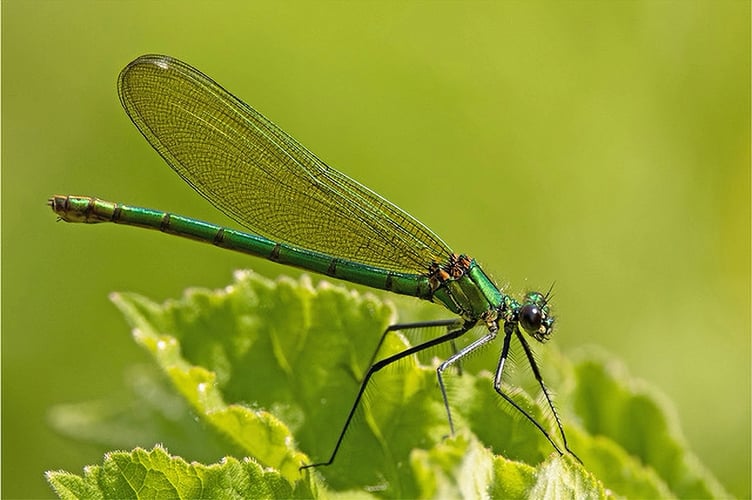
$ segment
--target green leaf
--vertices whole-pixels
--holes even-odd
[[[580,499],[591,498],[604,498],[610,495],[605,491],[603,486],[592,474],[584,473],[581,465],[569,457],[553,457],[536,468],[508,460],[498,456],[494,458],[495,481],[488,490],[492,498],[576,498]]]
[[[202,498],[306,498],[312,496],[313,492],[306,481],[300,481],[294,484],[284,479],[278,471],[264,469],[255,461],[248,459],[240,460],[230,457],[217,464],[209,465],[187,462],[181,458],[171,456],[162,448],[157,446],[150,451],[138,448],[130,452],[111,452],[106,455],[103,465],[87,467],[82,477],[60,471],[47,473],[47,479],[61,498],[69,499],[82,498]]]
[[[665,397],[643,382],[631,379],[626,370],[620,363],[596,348],[579,353],[572,369],[576,387],[568,398],[587,433],[594,437],[582,444],[588,449],[582,453],[593,458],[585,460],[596,475],[616,493],[636,497],[724,498],[729,496],[720,484],[689,449],[680,429],[678,417]]]
[[[385,328],[397,320],[392,306],[369,294],[362,295],[323,282],[314,288],[308,278],[271,281],[249,272],[240,272],[232,285],[218,291],[191,289],[180,300],[157,304],[136,294],[113,294],[112,298],[132,326],[134,339],[149,352],[161,376],[142,368],[129,373],[133,404],[113,406],[103,402],[63,406],[52,411],[52,424],[71,437],[125,448],[163,443],[187,459],[218,465],[189,464],[159,449],[108,454],[103,465],[88,467],[82,477],[56,471],[47,476],[59,496],[116,496],[129,488],[127,496],[193,497],[197,471],[213,470],[217,484],[234,485],[218,495],[240,490],[239,496],[268,497],[339,495],[349,497],[553,497],[602,498],[614,494],[630,497],[725,496],[725,492],[687,449],[674,416],[658,395],[631,379],[612,359],[596,351],[582,351],[573,364],[549,345],[538,353],[548,386],[557,389],[556,401],[572,448],[584,462],[585,467],[568,455],[560,457],[541,433],[493,391],[492,374],[472,360],[446,378],[457,434],[449,439],[446,414],[437,385],[434,358],[407,359],[376,373],[332,466],[300,471],[300,465],[329,459],[375,347]],[[504,388],[559,440],[551,413],[527,371],[519,370],[508,379],[523,389]],[[411,331],[388,335],[377,358],[406,348]]]

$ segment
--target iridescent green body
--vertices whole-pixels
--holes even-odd
[[[146,55],[131,62],[121,73],[117,82],[121,103],[138,129],[175,172],[201,195],[252,233],[244,232],[176,214],[101,200],[90,196],[55,195],[47,202],[62,221],[84,223],[109,222],[158,230],[286,264],[342,280],[442,304],[461,319],[415,324],[406,327],[446,326],[448,333],[376,362],[368,370],[329,461],[311,465],[331,464],[369,381],[378,370],[405,357],[458,338],[480,323],[486,327],[486,334],[438,365],[437,373],[451,430],[453,426],[442,375],[446,368],[474,350],[492,341],[503,330],[504,341],[493,388],[532,422],[561,454],[561,450],[542,426],[502,390],[501,379],[512,336],[518,338],[551,409],[565,447],[568,451],[563,430],[523,332],[543,343],[551,335],[554,320],[549,311],[548,295],[530,291],[520,303],[502,292],[471,257],[455,254],[435,233],[400,208],[326,164],[272,122],[195,68],[168,56]]]
[[[323,253],[297,247],[281,242],[276,242],[258,235],[240,231],[176,214],[111,202],[88,196],[57,195],[50,199],[50,206],[65,222],[92,223],[110,222],[158,230],[162,232],[212,244],[222,248],[265,258],[271,261],[304,269],[335,278],[371,287],[440,303],[467,321],[475,322],[486,312],[498,309],[505,297],[475,262],[463,256],[455,256],[466,261],[467,270],[456,278],[436,276],[437,272],[430,273],[430,266],[426,265],[426,273],[420,274],[401,273],[331,256]],[[513,301],[513,308],[518,305]]]
[[[334,257],[321,253],[270,240],[261,236],[243,232],[179,215],[146,208],[134,207],[85,196],[67,196],[52,198],[53,207],[63,221],[89,223],[111,222],[158,230],[162,232],[209,243],[219,247],[264,258],[279,263],[301,268],[332,277],[400,294],[431,300],[432,296],[428,278],[424,276],[388,271]]]

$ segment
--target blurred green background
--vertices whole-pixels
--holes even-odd
[[[79,473],[85,464],[101,462],[101,448],[79,446],[52,433],[45,419],[52,404],[122,396],[124,367],[145,360],[106,294],[113,290],[136,291],[158,300],[177,296],[188,286],[221,287],[236,268],[252,268],[271,277],[299,271],[155,233],[114,226],[85,227],[57,223],[44,201],[54,193],[86,194],[178,212],[222,223],[229,222],[178,179],[144,141],[120,108],[114,84],[120,68],[141,53],[162,52],[184,59],[260,110],[331,164],[376,190],[432,227],[456,250],[470,253],[511,290],[546,287],[556,280],[557,344],[566,351],[594,343],[620,356],[632,374],[655,385],[673,400],[690,445],[735,496],[750,496],[750,2],[744,1],[493,3],[329,3],[41,2],[5,0],[2,7],[2,497],[51,497],[42,472],[62,468]]]

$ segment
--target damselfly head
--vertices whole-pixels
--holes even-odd
[[[551,315],[547,299],[549,294],[544,295],[539,292],[528,292],[518,312],[518,320],[519,324],[527,333],[540,342],[544,342],[548,340],[553,330],[554,317]]]

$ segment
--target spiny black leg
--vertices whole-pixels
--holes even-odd
[[[411,347],[401,352],[374,363],[369,369],[364,377],[356,397],[330,457],[328,461],[300,466],[300,470],[308,468],[322,466],[327,466],[332,464],[341,445],[347,430],[353,418],[364,393],[371,378],[374,374],[383,368],[392,364],[406,357],[457,338],[465,333],[472,328],[473,324],[464,324],[456,330],[451,331],[446,334],[423,343],[417,346]],[[437,322],[425,322],[426,327],[432,327],[437,326]],[[438,326],[451,324],[445,321],[439,321]]]
[[[549,434],[526,410],[521,407],[509,396],[503,392],[501,387],[503,370],[509,351],[512,333],[516,330],[516,324],[511,322],[504,325],[504,332],[505,332],[502,351],[494,380],[494,390],[500,395],[539,429],[539,430],[546,438],[560,455],[564,454],[552,439]],[[543,386],[537,367],[534,362],[531,361],[536,377]],[[532,358],[528,346],[525,352],[529,352],[528,359]],[[549,398],[547,392],[545,397]],[[523,346],[527,345],[523,341]],[[571,452],[567,447],[567,451]],[[550,398],[548,400],[550,405]]]
[[[541,374],[536,362],[532,351],[528,343],[524,337],[520,332],[519,329],[515,329],[515,333],[522,345],[533,371],[535,377],[538,382],[550,408],[553,413],[557,426],[559,430],[566,450],[576,459],[581,463],[583,462],[580,459],[568,446],[567,440],[559,417],[551,398],[545,385]]]
[[[376,347],[369,361],[367,366],[373,366],[385,339],[389,333],[401,330],[405,330],[446,326],[453,326],[458,328],[462,325],[462,321],[454,317],[453,319],[437,320],[409,323],[396,324],[388,326],[382,334]],[[454,340],[452,340],[452,345],[455,345]]]

